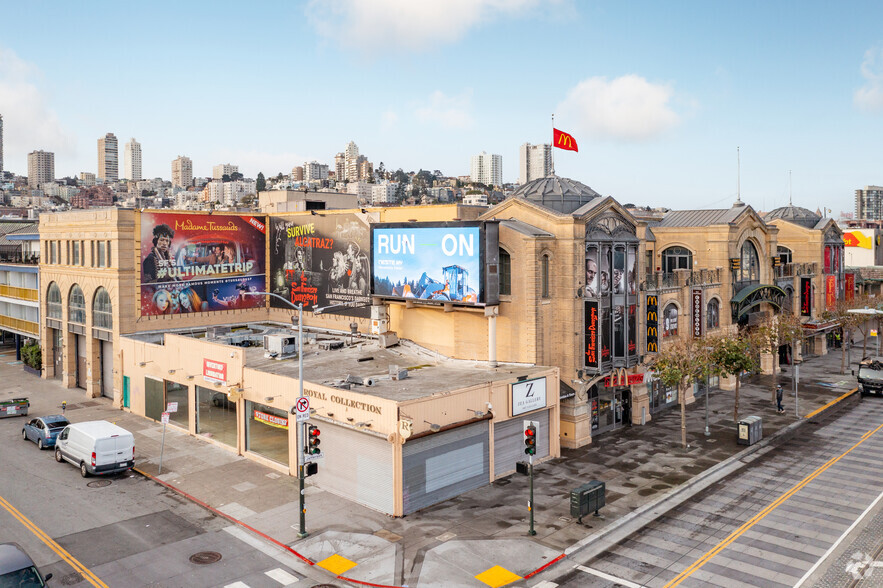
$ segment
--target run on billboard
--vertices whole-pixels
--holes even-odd
[[[365,317],[370,315],[370,264],[369,260],[370,232],[368,224],[354,214],[324,214],[322,215],[295,215],[280,217],[273,216],[270,220],[270,269],[271,291],[295,305],[303,303],[306,311],[315,311],[318,307],[330,314]],[[271,298],[271,306],[278,308],[291,308],[277,298]]]
[[[372,229],[372,244],[373,292],[376,296],[444,302],[456,302],[470,304],[485,303],[482,275],[484,264],[484,237],[479,223],[453,223],[442,226],[420,225],[409,223],[404,225],[375,225]]]
[[[265,297],[248,293],[266,291],[266,279],[264,274],[265,228],[265,217],[154,212],[141,213],[141,316],[148,316],[263,307]]]

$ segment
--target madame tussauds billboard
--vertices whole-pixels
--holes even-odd
[[[266,291],[265,265],[264,260],[266,226],[264,217],[183,213],[147,212],[141,214],[141,315],[175,314],[263,307],[264,297],[247,293]]]

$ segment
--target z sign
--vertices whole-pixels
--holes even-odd
[[[511,396],[512,416],[523,414],[546,406],[546,378],[538,378],[533,380],[529,380],[513,383],[511,386]]]

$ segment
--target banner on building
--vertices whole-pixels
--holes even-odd
[[[703,293],[702,289],[697,289],[693,288],[691,293],[692,319],[692,330],[693,338],[701,338],[703,334]]]
[[[801,316],[812,316],[812,291],[811,278],[803,277],[800,280],[800,300]]]
[[[600,369],[599,340],[599,322],[598,302],[593,300],[587,300],[585,303],[585,327],[584,331],[585,341],[585,368],[593,373],[598,373]]]
[[[826,278],[826,308],[831,309],[835,306],[837,297],[836,280],[836,276],[832,275],[828,275]]]
[[[319,308],[330,314],[366,317],[370,314],[370,265],[369,261],[370,231],[367,222],[353,214],[326,214],[320,215],[295,215],[270,217],[270,270],[271,292],[280,296],[294,305],[303,304],[306,311],[312,312]],[[278,308],[292,308],[276,298],[271,298],[271,306]]]
[[[854,300],[855,290],[855,273],[844,273],[845,279],[845,298],[848,302]]]
[[[248,293],[266,291],[265,264],[265,217],[214,214],[149,212],[140,214],[141,316],[189,313],[263,307],[265,297]]]
[[[658,352],[658,299],[656,295],[648,295],[646,306],[646,340],[647,352]]]

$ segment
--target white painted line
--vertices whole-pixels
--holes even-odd
[[[284,586],[288,586],[297,582],[298,582],[298,578],[280,568],[277,568],[266,572],[264,574],[275,580]]]
[[[549,581],[542,581],[532,587],[533,588],[557,588],[559,584]]]
[[[580,565],[576,565],[575,568],[581,571],[597,576],[601,578],[629,588],[644,588],[642,585],[620,578],[607,574],[603,572]]]
[[[289,554],[280,548],[265,541],[253,535],[247,531],[237,526],[230,526],[223,529],[228,533],[282,564],[292,569],[296,570],[306,565],[303,561]]]
[[[835,542],[793,587],[799,588],[831,554],[838,546],[862,520],[877,504],[883,497],[883,491],[869,506]]]
[[[240,581],[231,584],[225,585],[225,587],[223,588],[250,588],[248,585]]]

